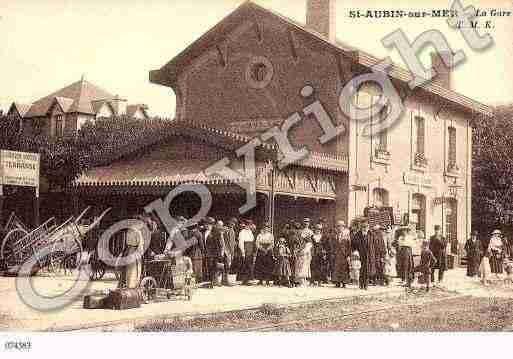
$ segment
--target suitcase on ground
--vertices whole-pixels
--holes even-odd
[[[132,289],[124,288],[111,291],[107,299],[107,307],[111,309],[120,310],[132,309],[141,307],[142,299],[142,293],[140,289]]]
[[[107,296],[105,295],[95,294],[91,294],[93,295],[88,295],[84,297],[84,301],[83,306],[84,309],[103,309],[105,308]]]

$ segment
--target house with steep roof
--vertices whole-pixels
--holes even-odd
[[[106,91],[83,78],[30,104],[25,104],[13,102],[8,111],[7,116],[14,116],[20,120],[20,129],[23,134],[44,134],[54,137],[61,137],[65,135],[76,134],[86,122],[95,120],[99,118],[106,118],[124,116],[140,119],[149,118],[147,105],[141,104],[128,105],[127,100]]]

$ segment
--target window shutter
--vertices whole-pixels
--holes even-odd
[[[416,127],[417,147],[417,151],[415,151],[419,154],[425,154],[425,122],[424,118],[418,117],[416,117]]]
[[[457,146],[456,139],[456,129],[453,127],[449,127],[448,131],[449,133],[449,156],[448,158],[450,167],[454,167],[456,164],[456,144]]]

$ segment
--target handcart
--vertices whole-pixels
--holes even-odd
[[[34,273],[43,268],[53,267],[61,263],[71,256],[79,254],[82,250],[82,238],[92,229],[97,226],[110,209],[110,208],[105,211],[89,226],[80,225],[79,222],[89,209],[89,206],[76,219],[72,217],[60,225],[57,225],[55,218],[51,218],[35,229],[27,233],[24,228],[16,228],[9,232],[3,240],[0,250],[0,257],[5,264],[16,272],[25,263],[35,256],[37,264],[33,269]],[[50,254],[41,254],[43,249],[50,247]]]
[[[195,281],[192,275],[187,272],[187,268],[184,257],[175,257],[171,258],[160,256],[156,259],[152,259],[144,261],[143,278],[139,285],[143,294],[143,299],[145,303],[162,300],[176,300],[183,299],[191,301],[195,288]]]

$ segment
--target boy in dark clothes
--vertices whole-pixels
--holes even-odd
[[[422,247],[420,263],[416,270],[421,273],[421,278],[419,278],[419,283],[425,283],[427,293],[430,289],[431,277],[431,269],[435,266],[436,262],[436,258],[432,252],[429,247],[429,241],[423,241]]]

